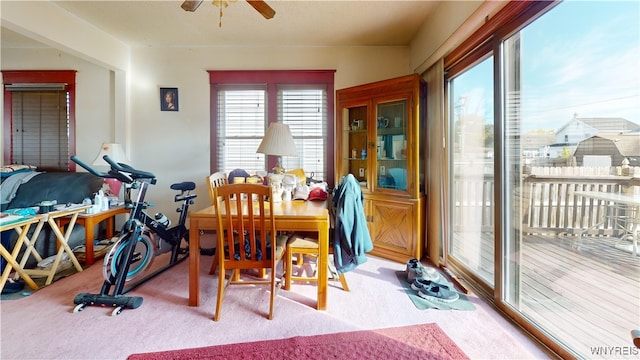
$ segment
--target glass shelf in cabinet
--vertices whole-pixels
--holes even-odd
[[[377,130],[378,135],[401,135],[405,134],[405,128],[400,127],[398,128],[378,128]]]

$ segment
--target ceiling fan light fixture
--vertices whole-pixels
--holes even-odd
[[[275,16],[275,11],[263,0],[246,0],[249,4],[265,18],[270,19]],[[223,8],[226,8],[229,4],[229,2],[235,2],[238,0],[212,0],[213,5],[219,8],[219,27],[223,26],[222,25]],[[199,7],[203,0],[184,0],[181,6],[185,11],[193,12]]]
[[[273,18],[275,15],[275,10],[268,5],[264,0],[247,0],[248,3],[264,17],[264,18],[269,19]]]
[[[214,5],[220,9],[228,7],[230,1],[231,2],[235,2],[238,0],[212,0],[213,5]]]
[[[212,0],[213,5],[219,8],[219,26],[221,29],[222,25],[223,9],[229,6],[229,1],[235,2],[237,0]]]
[[[185,0],[181,5],[182,9],[183,9],[186,11],[194,12],[200,5],[203,1],[204,0]]]

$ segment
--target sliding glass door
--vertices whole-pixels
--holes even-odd
[[[451,212],[451,240],[448,252],[453,259],[467,268],[478,278],[492,285],[494,280],[494,215],[492,206],[494,194],[493,168],[494,148],[493,77],[493,57],[489,56],[473,67],[451,80],[449,84],[450,113],[453,117],[450,132],[452,139],[451,159],[452,179],[450,196]]]
[[[494,301],[506,312],[563,356],[591,358],[638,358],[640,351],[631,343],[630,330],[640,328],[640,256],[635,255],[632,243],[640,216],[640,171],[640,2],[594,2],[564,1],[550,8],[534,8],[542,3],[510,4],[521,9],[511,11],[515,21],[506,21],[485,34],[467,58],[456,59],[445,66],[449,140],[448,253],[446,261],[461,271],[465,277],[494,296]]]
[[[640,259],[624,249],[630,243],[630,207],[598,199],[586,194],[638,194],[638,182],[629,177],[622,166],[640,154],[639,52],[638,3],[563,2],[534,22],[502,42],[505,142],[505,187],[504,191],[506,223],[505,239],[505,278],[503,300],[527,318],[580,356],[589,357],[605,355],[620,358],[637,358],[640,353],[630,342],[630,330],[640,327]],[[579,12],[581,21],[570,21]],[[626,150],[627,146],[637,148],[636,152]]]

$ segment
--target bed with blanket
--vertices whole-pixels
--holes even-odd
[[[2,182],[0,188],[1,210],[5,211],[33,207],[43,201],[55,200],[58,204],[67,203],[81,203],[85,197],[93,198],[94,194],[102,187],[103,179],[88,173],[70,172],[39,172],[35,167],[26,165],[12,165],[3,167],[0,173]],[[43,258],[56,254],[56,242],[55,235],[46,225],[42,231],[36,243],[36,248]],[[73,248],[84,243],[84,228],[76,224],[69,240],[69,245]],[[14,231],[2,232],[2,244],[8,248],[12,248],[18,236]],[[27,268],[37,266],[35,259],[31,258],[27,264]]]

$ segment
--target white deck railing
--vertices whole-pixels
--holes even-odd
[[[613,223],[612,219],[624,218],[626,209],[612,206],[605,201],[585,198],[575,193],[582,191],[622,192],[640,194],[640,168],[634,168],[623,173],[620,168],[590,168],[578,167],[550,168],[531,168],[531,175],[524,176],[520,187],[516,189],[511,203],[514,208],[510,212],[513,216],[521,218],[522,229],[525,234],[606,235],[616,235],[620,230],[620,224]],[[456,230],[461,229],[470,221],[475,225],[479,222],[483,231],[491,232],[494,228],[495,219],[494,204],[494,180],[492,174],[477,177],[456,180],[452,190],[460,201],[454,204],[452,220]],[[625,174],[638,174],[634,176]]]

